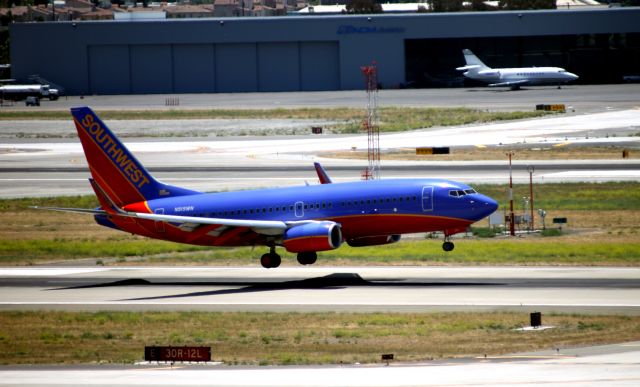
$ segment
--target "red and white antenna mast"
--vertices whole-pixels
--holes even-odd
[[[368,136],[368,167],[361,174],[363,180],[372,180],[380,178],[380,156],[379,133],[378,95],[377,69],[375,60],[371,65],[360,67],[365,79],[365,83],[367,95],[367,116],[362,125]]]

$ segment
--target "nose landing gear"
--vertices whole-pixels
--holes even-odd
[[[442,247],[445,252],[449,252],[453,250],[454,248],[455,247],[453,242],[451,242],[449,237],[445,237],[444,244],[443,242]]]

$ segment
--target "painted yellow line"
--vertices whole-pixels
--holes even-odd
[[[563,147],[568,145],[572,143],[569,141],[567,141],[565,142],[553,145],[553,147],[559,148],[557,147]]]

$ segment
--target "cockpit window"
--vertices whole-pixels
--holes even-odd
[[[478,193],[473,189],[468,189],[464,190],[450,190],[449,192],[449,196],[456,197],[462,197],[466,195],[474,194]]]

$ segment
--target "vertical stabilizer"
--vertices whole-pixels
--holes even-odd
[[[486,69],[490,69],[490,67],[486,66],[472,51],[468,49],[463,49],[463,53],[465,60],[467,66],[481,66],[477,69],[479,70]]]
[[[314,166],[316,170],[319,180],[321,184],[331,184],[332,182],[331,178],[328,175],[326,171],[320,163],[316,162],[314,162]]]
[[[89,107],[72,108],[71,112],[92,176],[95,181],[114,202],[118,206],[165,197],[180,196],[198,193],[190,190],[165,184],[157,181],[129,151],[125,146]]]

